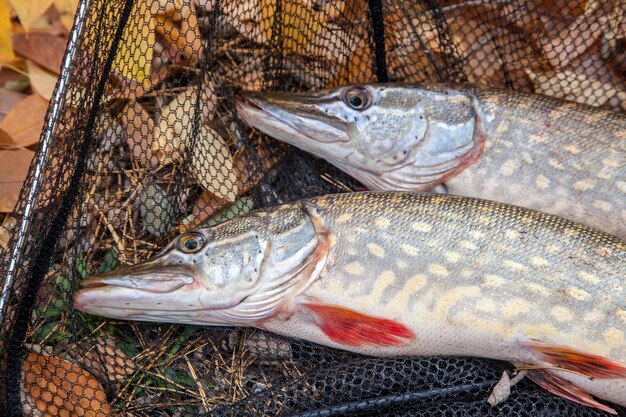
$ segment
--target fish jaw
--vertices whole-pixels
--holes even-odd
[[[267,134],[280,140],[296,146],[303,142],[292,138],[305,135],[307,142],[313,142],[308,145],[313,147],[316,142],[328,144],[347,142],[349,138],[341,121],[325,116],[319,105],[332,100],[332,96],[318,94],[314,96],[301,98],[297,96],[293,101],[284,99],[280,93],[270,93],[244,92],[237,98],[236,105],[238,115],[248,123]],[[308,151],[314,152],[314,148]]]
[[[101,275],[97,275],[82,282],[80,290],[76,292],[73,298],[73,304],[76,309],[87,313],[117,319],[131,319],[145,321],[163,321],[166,316],[172,317],[169,321],[177,321],[175,317],[193,316],[200,324],[225,324],[211,318],[211,311],[231,308],[239,303],[244,295],[236,291],[221,291],[218,298],[208,285],[202,283],[201,271],[193,265],[177,264],[163,264],[159,262],[150,261]]]

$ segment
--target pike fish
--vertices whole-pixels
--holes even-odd
[[[388,84],[384,85],[356,85],[309,93],[241,93],[237,102],[238,113],[245,122],[271,136],[325,159],[361,182],[371,190],[404,191],[426,191],[445,189],[452,194],[476,197],[527,207],[565,217],[626,239],[626,115],[561,100],[507,90],[490,90],[442,85],[427,86]]]
[[[211,228],[198,229],[182,234],[149,261],[86,279],[72,301],[77,310],[112,318],[144,321],[252,327],[337,348],[375,356],[410,355],[457,355],[493,358],[542,368],[530,371],[530,378],[553,393],[610,412],[614,410],[594,397],[626,407],[626,243],[616,237],[552,215],[490,201],[449,195],[390,192],[366,192],[323,196],[255,211]]]

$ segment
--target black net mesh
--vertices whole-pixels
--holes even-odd
[[[368,358],[252,330],[207,328],[112,321],[78,313],[71,306],[71,295],[82,278],[146,259],[180,231],[201,225],[212,225],[263,206],[321,194],[362,189],[361,185],[331,166],[246,128],[234,114],[233,94],[239,89],[281,91],[317,89],[349,83],[382,81],[463,82],[535,92],[624,111],[626,107],[625,2],[600,0],[491,1],[311,0],[94,0],[81,3],[62,73],[35,158],[15,212],[12,239],[0,262],[4,283],[2,329],[2,403],[9,415],[110,416],[263,415],[323,416],[348,415],[545,416],[599,416],[605,413],[556,397],[526,381],[515,386],[508,401],[492,408],[485,401],[508,364],[468,358]]]

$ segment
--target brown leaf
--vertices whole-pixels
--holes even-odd
[[[130,101],[122,112],[122,123],[126,130],[127,134],[127,143],[130,151],[136,161],[143,167],[155,167],[158,163],[156,156],[153,156],[153,140],[152,136],[155,128],[154,122],[152,118],[142,106],[137,101]]]
[[[551,65],[556,68],[563,68],[567,66],[571,60],[588,50],[602,34],[603,28],[602,22],[599,14],[595,12],[600,6],[600,2],[593,0],[588,3],[585,12],[576,18],[569,26],[553,37],[547,43],[542,46],[546,57]]]
[[[622,87],[621,91],[618,86],[603,82],[596,78],[583,73],[578,73],[571,69],[567,69],[560,71],[538,71],[534,72],[529,69],[525,69],[529,78],[534,84],[536,93],[598,107],[608,104],[613,100],[617,103],[617,107],[621,105],[622,110],[626,110],[626,92]]]
[[[178,227],[179,232],[182,233],[188,230],[199,226],[200,225],[213,214],[217,211],[222,209],[227,203],[223,200],[218,198],[208,191],[205,191],[195,203],[190,214],[180,221],[182,222]]]
[[[492,35],[489,27],[474,19],[468,19],[461,15],[459,15],[449,21],[451,34],[459,52],[460,56],[464,59],[468,82],[472,84],[491,83],[494,85],[502,85],[505,79],[500,60],[495,44],[489,41]]]
[[[46,70],[30,60],[26,60],[30,83],[33,90],[45,99],[50,100],[57,81],[57,74],[51,72]]]
[[[12,145],[13,147],[13,142],[9,134],[7,134],[4,130],[0,129],[0,144],[5,144]]]
[[[27,175],[30,163],[35,153],[29,150],[17,149],[19,150],[0,150],[0,212],[11,212],[14,208],[18,201],[19,194],[23,183]]]
[[[5,249],[5,251],[8,247],[8,243],[10,238],[10,236],[8,233],[4,228],[5,227],[0,226],[0,248]]]
[[[22,77],[22,75],[6,67],[2,67],[0,70],[0,85],[5,87],[1,90],[6,90],[15,91],[14,89],[10,89],[7,85],[7,83],[14,83]]]
[[[44,119],[48,106],[48,101],[37,94],[32,94],[17,104],[6,116],[0,125],[0,128],[10,135],[15,145],[27,147],[38,142],[43,127]]]
[[[157,3],[155,1],[152,12],[155,12],[156,25],[155,29],[157,34],[159,34],[168,48],[173,48],[175,55],[182,53],[184,57],[192,62],[197,62],[203,55],[200,31],[198,23],[195,4],[179,3],[181,4],[173,4],[170,2],[160,5],[160,9],[156,7]]]
[[[48,33],[44,33],[34,32],[35,33],[13,35],[13,43],[15,52],[20,55],[31,60],[50,71],[59,74],[67,43],[67,38],[58,36],[54,36]]]
[[[89,370],[92,375],[100,380],[112,384],[121,384],[130,375],[136,371],[136,365],[117,345],[114,338],[103,332],[102,335],[92,338],[87,339],[82,343],[72,348],[71,353],[73,359],[79,364]]]
[[[30,415],[38,415],[42,414],[52,416],[62,415],[103,417],[112,416],[111,408],[106,399],[106,394],[99,381],[84,369],[70,362],[51,356],[30,352],[24,362],[22,369],[22,378],[23,384],[21,396],[25,404],[25,412]]]
[[[27,97],[27,95],[17,92],[12,91],[4,88],[0,88],[0,123],[6,116],[16,105]]]

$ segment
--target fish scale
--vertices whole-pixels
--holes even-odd
[[[498,201],[527,207],[565,217],[626,239],[626,115],[562,100],[509,90],[498,90],[448,85],[373,84],[342,87],[318,92],[290,93],[244,92],[236,102],[239,116],[250,125],[277,139],[298,147],[328,161],[360,181],[371,190],[404,191],[431,191],[443,184],[449,193]],[[368,104],[360,108],[351,108],[348,98],[357,95]]]
[[[469,288],[465,304],[452,305],[449,314],[453,316],[459,310],[475,309],[479,318],[486,321],[499,321],[505,303],[495,303],[493,310],[480,308],[481,300],[501,300],[504,294],[511,298],[519,297],[528,300],[525,310],[514,316],[517,320],[534,324],[545,322],[544,312],[537,308],[549,302],[571,311],[572,317],[597,310],[617,324],[616,308],[624,309],[623,265],[620,270],[610,263],[598,262],[603,253],[618,252],[614,262],[624,262],[622,242],[592,234],[586,229],[555,217],[476,200],[469,206],[465,200],[428,196],[403,196],[401,204],[393,204],[394,196],[386,198],[369,198],[362,196],[360,202],[355,198],[344,206],[339,196],[329,210],[322,199],[317,210],[326,225],[343,244],[332,249],[325,269],[333,271],[333,279],[326,281],[321,276],[306,293],[314,294],[318,285],[327,291],[321,298],[326,299],[342,294],[349,298],[355,297],[357,305],[369,305],[373,308],[383,305],[382,296],[391,305],[393,297],[405,297],[404,283],[416,273],[425,278],[424,288],[433,291],[437,299],[446,295],[446,289],[464,287]],[[582,336],[589,341],[602,340],[600,330],[591,325],[580,328],[588,333]],[[609,277],[600,282],[589,279],[566,280],[564,271],[574,271],[584,276]],[[420,260],[420,267],[402,271],[395,261],[399,257],[409,261]],[[585,244],[586,250],[578,252],[567,268],[562,261],[571,248]],[[373,289],[384,271],[391,271],[394,277],[385,288]],[[400,306],[401,311],[412,312],[411,307],[421,305],[419,291],[412,294],[410,306]],[[367,246],[373,244],[386,251],[383,257],[373,255]],[[338,223],[336,213],[356,215],[348,222]],[[617,346],[614,353],[626,358],[625,346]],[[559,322],[571,331],[573,320]],[[356,279],[360,282],[356,291],[350,291]],[[493,283],[495,276],[503,279],[499,286]],[[347,299],[338,299],[336,304],[345,304]],[[537,331],[538,338],[550,335]],[[446,255],[454,252],[452,263]],[[475,288],[479,290],[473,296],[468,295]],[[375,229],[358,226],[370,224]],[[372,279],[364,279],[362,275],[371,275]],[[365,262],[370,257],[378,262]],[[530,295],[537,299],[535,307]]]
[[[624,287],[626,268],[626,243],[617,237],[559,217],[511,205],[458,196],[391,192],[367,192],[325,196],[263,209],[210,228],[193,230],[171,242],[152,260],[85,280],[74,298],[74,307],[86,312],[121,319],[215,325],[253,326],[283,335],[369,355],[457,355],[487,357],[521,364],[549,366],[551,370],[535,370],[529,376],[546,389],[568,398],[609,411],[610,407],[594,401],[587,393],[626,406],[626,295]],[[192,238],[192,246],[184,246]]]

